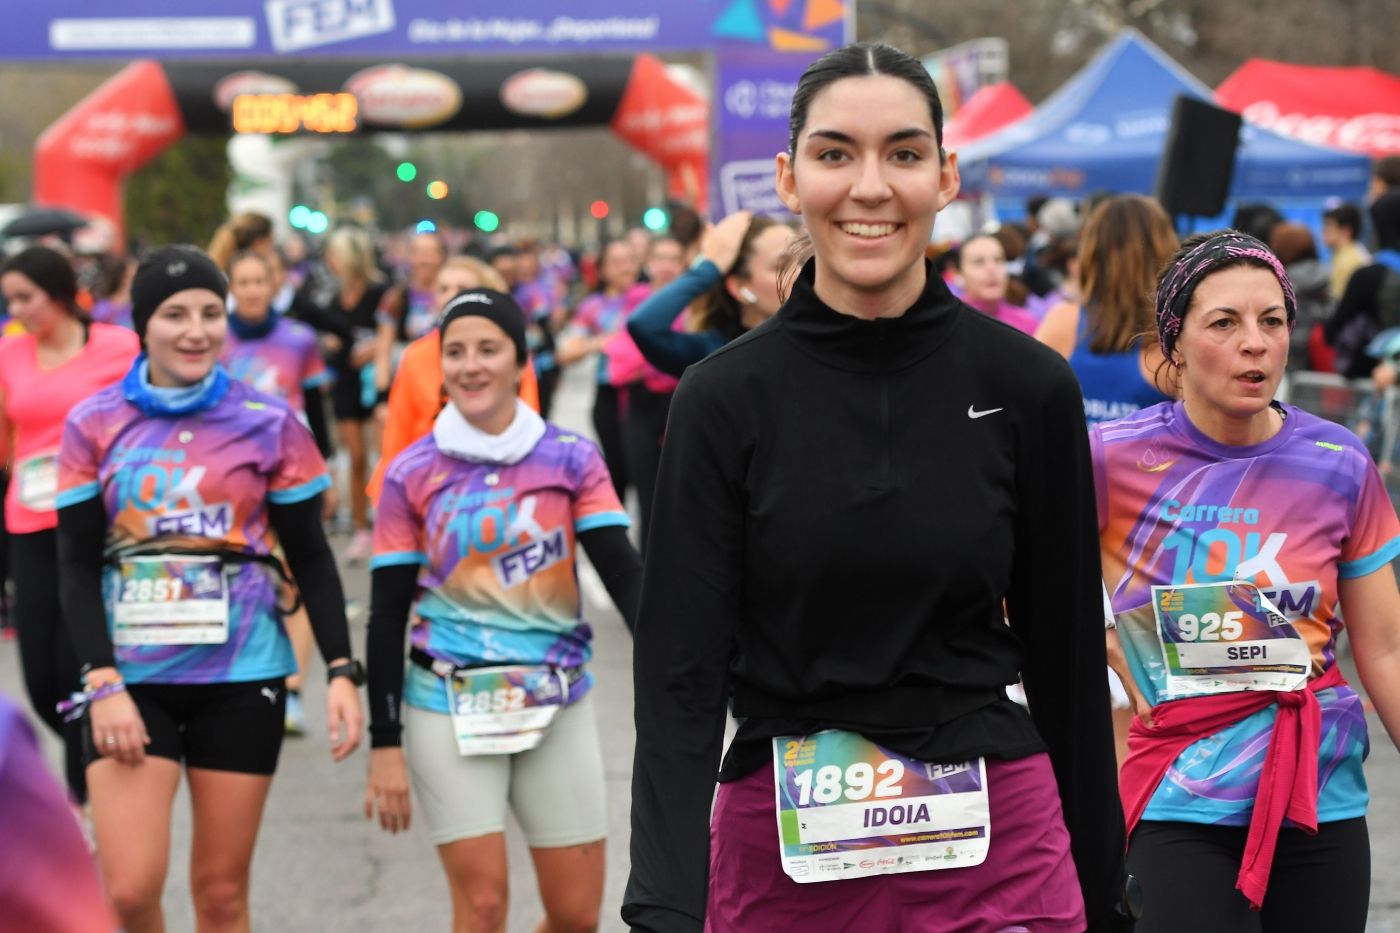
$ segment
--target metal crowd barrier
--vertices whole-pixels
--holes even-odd
[[[1393,496],[1400,495],[1400,476],[1394,476],[1393,466],[1400,452],[1396,450],[1400,435],[1400,388],[1393,386],[1378,390],[1370,379],[1347,379],[1339,375],[1313,372],[1297,372],[1288,375],[1279,395],[1283,400],[1315,415],[1346,426],[1363,440],[1379,467]]]

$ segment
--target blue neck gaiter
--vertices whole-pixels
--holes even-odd
[[[148,356],[144,352],[139,355],[122,381],[123,396],[149,417],[178,417],[210,409],[223,399],[229,388],[229,378],[220,363],[200,382],[186,387],[157,387],[150,384]]]

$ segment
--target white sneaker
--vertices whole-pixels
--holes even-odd
[[[353,566],[361,565],[367,562],[372,554],[373,545],[371,531],[360,529],[355,532],[345,553],[345,558],[348,565]]]

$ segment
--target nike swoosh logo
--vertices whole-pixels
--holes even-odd
[[[981,411],[977,411],[970,405],[966,415],[970,418],[974,420],[1005,410],[1002,408],[997,408]]]

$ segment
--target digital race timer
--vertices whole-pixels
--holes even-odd
[[[323,133],[349,133],[357,130],[359,105],[356,97],[348,92],[303,95],[287,93],[250,93],[237,95],[232,102],[232,122],[236,133],[287,134],[302,132]]]

